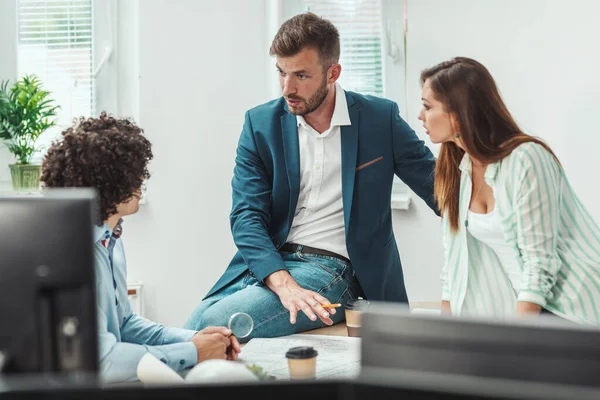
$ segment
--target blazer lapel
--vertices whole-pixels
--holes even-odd
[[[286,112],[281,117],[281,128],[283,145],[288,182],[290,189],[290,197],[289,210],[288,214],[290,218],[289,224],[291,225],[297,204],[299,195],[300,181],[300,170],[299,147],[297,124],[296,116],[288,112],[286,104],[285,108]]]
[[[355,106],[354,101],[350,95],[346,92],[346,98],[348,106],[351,125],[341,127],[342,172],[342,191],[344,215],[345,229],[346,235],[348,235],[349,217],[350,219],[354,189],[355,175],[358,147],[358,137],[359,111]]]

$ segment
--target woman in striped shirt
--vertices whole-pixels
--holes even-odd
[[[517,125],[500,96],[493,78],[485,67],[475,60],[460,57],[439,64],[421,73],[423,107],[419,116],[433,143],[442,143],[436,167],[435,195],[443,217],[443,231],[445,258],[442,274],[443,287],[442,306],[443,312],[455,315],[510,316],[525,316],[548,312],[575,322],[595,324],[600,321],[600,229],[573,191],[558,160],[550,148],[540,140],[524,133]]]

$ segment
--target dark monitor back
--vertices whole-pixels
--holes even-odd
[[[266,381],[251,383],[230,383],[225,385],[221,383],[159,385],[145,386],[137,383],[116,385],[112,384],[101,385],[79,382],[75,385],[48,377],[29,377],[21,382],[0,377],[0,399],[28,399],[93,400],[97,399],[118,400],[145,399],[170,400],[187,399],[202,399],[237,400],[245,398],[259,398],[263,400],[366,400],[393,399],[426,400],[598,400],[600,396],[600,389],[593,388],[510,381],[483,381],[479,379],[450,379],[446,376],[424,376],[417,374],[409,374],[405,372],[391,381],[385,375],[372,377],[368,382],[358,379],[337,381],[319,380],[313,381]]]
[[[43,196],[0,196],[0,358],[4,359],[2,373],[67,372],[98,372],[98,362],[96,316],[95,279],[93,255],[93,224],[96,214],[95,192],[87,189],[55,189],[47,191]]]
[[[362,370],[399,370],[506,379],[537,382],[600,387],[600,327],[582,326],[551,316],[532,319],[510,319],[500,320],[477,318],[411,314],[406,307],[385,303],[375,303],[363,317],[362,338]]]

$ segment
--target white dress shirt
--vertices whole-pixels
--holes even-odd
[[[291,229],[286,242],[294,243],[330,251],[349,258],[346,246],[344,219],[342,200],[341,147],[341,126],[351,126],[344,89],[336,82],[335,89],[335,105],[329,129],[320,134],[309,125],[302,116],[297,116],[300,162],[300,188],[299,197]]]

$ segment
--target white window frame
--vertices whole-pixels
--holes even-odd
[[[2,60],[0,63],[0,82],[8,79],[15,80],[17,73],[17,0],[5,1],[0,2],[0,36],[2,39],[0,42],[0,54],[2,54]],[[0,192],[6,191],[11,188],[10,181],[9,163],[13,162],[12,158],[5,145],[0,143]]]
[[[118,28],[119,6],[117,0],[92,0],[93,4],[93,30],[94,34],[93,43],[93,63],[96,75],[95,112],[96,116],[102,111],[117,113],[119,104],[118,97],[119,56],[118,39]]]

